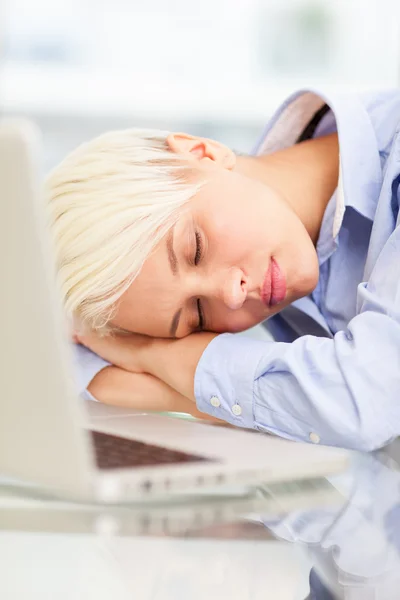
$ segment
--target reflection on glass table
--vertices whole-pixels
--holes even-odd
[[[395,461],[386,454],[356,456],[347,473],[328,478],[272,485],[260,485],[252,491],[240,489],[225,490],[224,494],[191,496],[147,506],[103,507],[96,505],[74,505],[25,496],[11,487],[3,486],[0,507],[0,559],[6,575],[2,584],[7,586],[5,598],[22,598],[28,580],[31,586],[30,598],[43,597],[50,584],[42,572],[49,566],[58,573],[58,583],[51,584],[52,593],[59,598],[94,598],[93,569],[103,565],[97,577],[102,583],[102,593],[113,593],[116,598],[201,598],[259,599],[267,597],[282,600],[380,599],[397,600],[400,587],[400,472]],[[68,595],[60,582],[72,578],[77,582],[76,595]]]

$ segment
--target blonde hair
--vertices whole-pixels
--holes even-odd
[[[169,133],[155,130],[128,129],[104,134],[78,148],[50,173],[45,184],[51,231],[55,247],[57,274],[67,317],[72,319],[77,317],[83,326],[105,333],[111,330],[109,323],[115,313],[117,302],[138,274],[147,257],[177,220],[181,209],[196,193],[202,185],[201,181],[193,176],[193,170],[184,159],[170,150],[166,140]]]

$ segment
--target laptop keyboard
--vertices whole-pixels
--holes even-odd
[[[206,458],[141,442],[95,431],[90,431],[93,440],[95,451],[95,455],[98,468],[103,469],[108,469],[156,466],[171,464],[197,462],[204,462],[208,460]]]

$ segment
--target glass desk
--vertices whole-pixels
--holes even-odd
[[[355,455],[347,472],[333,478],[271,486],[260,485],[252,490],[227,489],[217,494],[188,496],[146,505],[114,506],[86,506],[52,501],[3,483],[0,489],[0,598],[6,600],[101,600],[105,599],[168,600],[238,599],[243,600],[330,600],[338,598],[349,600],[398,600],[400,596],[400,472],[398,468],[398,448],[396,443],[385,451],[374,455]]]

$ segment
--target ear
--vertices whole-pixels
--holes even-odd
[[[229,170],[233,169],[236,163],[236,154],[226,146],[216,141],[207,138],[203,138],[183,133],[172,133],[167,138],[167,144],[172,151],[189,159],[200,162],[206,161],[210,161],[224,168]]]

